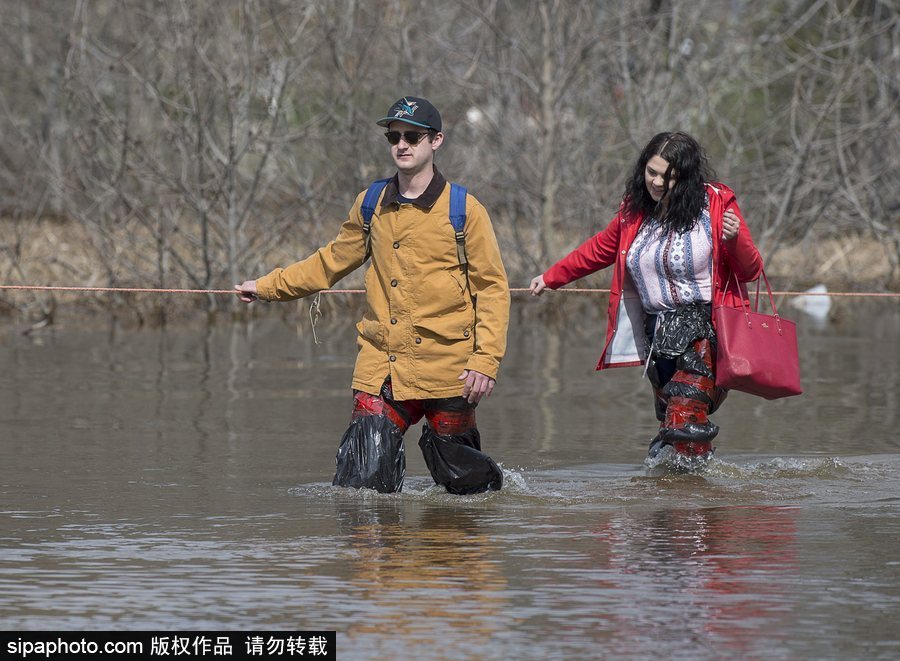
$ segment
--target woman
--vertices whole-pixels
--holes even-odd
[[[758,278],[763,263],[738,207],[733,191],[722,184],[710,183],[715,177],[697,140],[682,132],[657,133],[641,152],[625,190],[619,212],[605,229],[531,281],[530,292],[539,297],[545,288],[555,289],[608,266],[614,266],[609,305],[606,342],[597,369],[644,364],[653,389],[660,431],[650,444],[648,466],[670,459],[680,467],[693,468],[705,465],[714,451],[712,444],[719,428],[707,418],[722,402],[728,392],[715,386],[715,333],[711,317],[712,302],[735,306],[747,297],[744,282]]]

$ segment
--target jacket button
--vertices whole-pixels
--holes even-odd
[[[471,333],[467,330],[466,330],[463,332],[463,336],[466,338],[468,338],[470,334]]]
[[[389,359],[392,363],[393,362],[396,360],[396,356],[394,355],[390,355]]]
[[[621,254],[625,255],[626,254],[626,250],[623,249],[621,252]]]
[[[393,246],[396,250],[397,249],[400,247],[400,243],[395,241],[393,244]]]
[[[422,341],[420,337],[418,337],[415,339],[415,343],[417,344],[421,344],[421,340]]]
[[[390,322],[392,325],[396,325],[398,322],[399,321],[395,318],[392,318],[390,321]]]
[[[395,279],[392,279],[390,284],[391,284],[392,287],[396,287],[398,283],[399,282]]]

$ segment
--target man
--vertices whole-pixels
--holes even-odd
[[[419,444],[433,478],[451,493],[466,494],[501,489],[503,473],[490,457],[482,452],[473,410],[483,396],[490,396],[505,349],[509,312],[509,286],[487,210],[471,195],[465,195],[464,240],[450,223],[451,187],[434,165],[435,153],[443,144],[442,121],[437,109],[424,98],[406,97],[396,102],[377,124],[385,128],[397,173],[384,187],[367,228],[363,210],[366,191],[359,194],[336,239],[303,261],[236,286],[242,301],[284,301],[305,297],[333,285],[372,257],[365,278],[367,308],[357,327],[359,350],[353,376],[354,406],[352,419],[337,453],[334,485],[373,488],[383,492],[401,491],[405,469],[403,433],[424,416],[426,421]]]

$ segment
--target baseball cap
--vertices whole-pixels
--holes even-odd
[[[402,121],[417,126],[439,132],[443,129],[440,115],[436,108],[427,100],[419,97],[406,96],[395,102],[387,112],[386,116],[375,123],[380,126],[387,127],[391,122]]]

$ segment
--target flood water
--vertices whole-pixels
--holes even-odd
[[[355,321],[337,306],[327,307],[314,342],[304,307],[264,306],[251,323],[183,324],[165,329],[124,330],[99,318],[93,328],[61,326],[28,336],[4,328],[0,362],[0,627],[6,630],[63,629],[223,630],[336,629],[339,658],[863,658],[900,657],[900,306],[894,301],[839,305],[824,324],[796,313],[806,394],[774,403],[733,392],[715,419],[721,427],[715,460],[703,475],[648,474],[641,463],[656,426],[648,384],[637,368],[595,373],[604,321],[566,299],[559,303],[563,322],[541,316],[541,301],[515,297],[509,350],[495,395],[477,410],[484,447],[503,467],[506,486],[499,494],[453,497],[434,487],[417,447],[418,428],[407,432],[408,473],[403,494],[386,495],[330,487],[335,451],[349,417]]]

